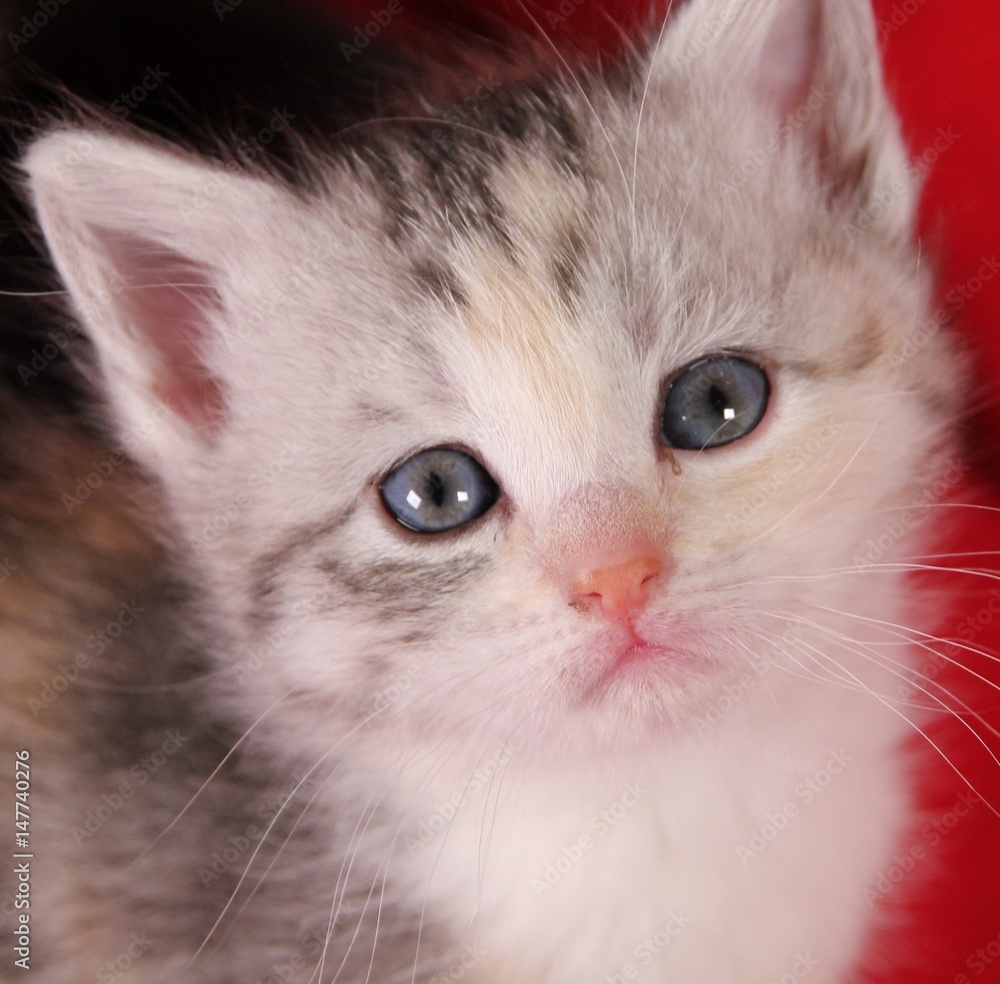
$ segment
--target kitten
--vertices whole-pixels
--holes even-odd
[[[930,613],[903,573],[927,535],[914,529],[869,565],[858,554],[947,467],[963,372],[946,334],[917,335],[930,289],[911,242],[915,189],[882,79],[866,0],[690,0],[624,65],[572,74],[546,54],[486,66],[459,103],[448,72],[390,117],[305,141],[296,169],[211,161],[151,137],[68,122],[41,134],[24,155],[25,183],[54,262],[95,347],[93,373],[133,465],[65,425],[36,423],[49,465],[22,464],[33,507],[11,506],[4,541],[26,573],[2,588],[4,609],[17,613],[4,680],[5,746],[30,750],[33,773],[31,964],[46,982],[469,981],[478,984],[613,982],[852,982],[881,927],[864,893],[916,818],[908,736],[939,697],[913,679]],[[137,511],[156,532],[160,549],[125,524]],[[59,600],[49,627],[29,591]]]

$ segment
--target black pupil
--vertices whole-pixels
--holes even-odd
[[[721,415],[729,405],[729,401],[725,393],[717,386],[713,385],[710,391],[709,398],[714,410]]]
[[[427,490],[436,507],[441,507],[445,501],[445,484],[444,480],[439,472],[432,472],[428,478],[427,485]]]

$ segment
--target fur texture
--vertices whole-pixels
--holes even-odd
[[[813,984],[851,981],[877,926],[864,892],[914,818],[905,740],[933,695],[894,697],[912,676],[923,622],[901,564],[923,546],[914,531],[873,564],[858,564],[859,550],[945,469],[962,374],[946,336],[916,337],[929,289],[910,239],[915,193],[880,77],[870,10],[864,0],[691,0],[631,62],[602,76],[520,65],[454,123],[434,123],[449,107],[414,104],[407,119],[356,127],[305,152],[298,187],[266,171],[216,164],[146,138],[63,125],[37,138],[24,159],[28,190],[56,266],[95,345],[95,378],[138,466],[152,481],[169,564],[129,543],[110,543],[116,571],[84,545],[81,576],[29,582],[98,624],[141,584],[151,614],[85,679],[34,718],[22,702],[80,642],[62,616],[37,655],[17,634],[5,697],[17,741],[47,750],[37,768],[54,785],[39,830],[39,924],[34,956],[50,984],[109,973],[122,982],[300,980],[573,984],[636,979],[664,984],[769,981],[807,965]],[[742,441],[701,452],[666,450],[657,438],[665,385],[683,366],[715,353],[745,354],[767,369],[772,392],[765,420]],[[501,502],[469,527],[429,537],[406,531],[382,509],[377,483],[413,452],[442,445],[470,450],[499,482]],[[625,557],[636,543],[652,544],[663,564],[635,630],[656,650],[650,661],[620,669],[621,628],[573,599],[573,578]],[[130,801],[75,845],[70,830],[174,730],[186,740]],[[50,532],[61,554],[86,541],[100,507],[88,501]],[[69,489],[84,466],[51,460]],[[114,509],[132,512],[127,486]]]

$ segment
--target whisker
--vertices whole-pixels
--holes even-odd
[[[929,502],[909,503],[904,505],[883,507],[868,510],[866,514],[872,516],[881,514],[911,511],[920,511],[938,509],[965,509],[1000,514],[1000,507],[984,504],[959,501],[948,501],[936,502]]]
[[[795,657],[786,646],[793,641],[797,648],[801,648],[801,640],[778,639],[770,640],[762,634],[754,632],[753,634],[770,646],[776,646],[778,642],[782,642],[781,652],[794,662],[803,672],[799,674],[780,664],[773,664],[778,668],[789,673],[794,677],[810,683],[821,683],[854,692],[868,692],[868,688],[863,685],[848,679],[821,675],[815,670],[811,670]],[[774,613],[762,612],[766,615],[774,615]],[[809,655],[804,651],[802,655]]]
[[[227,752],[218,764],[191,797],[180,812],[134,860],[130,863],[129,867],[145,857],[148,853],[181,819],[213,780],[261,722],[293,692],[295,688],[291,688],[264,710]]]
[[[221,936],[220,942],[226,938],[231,931],[278,861],[281,855],[291,840],[306,814],[319,795],[328,777],[318,783],[317,787],[296,818],[289,831],[265,870],[261,874],[232,918],[231,924]],[[266,834],[261,839],[266,839]]]
[[[897,637],[905,640],[963,670],[994,689],[1000,690],[1000,685],[987,678],[929,645],[931,642],[954,647],[976,655],[984,657],[993,662],[1000,663],[1000,655],[956,640],[946,639],[918,629],[901,626],[895,623],[870,616],[844,612],[814,603],[809,603],[811,607],[836,615],[843,616],[881,626],[889,630],[898,630]],[[922,642],[905,635],[905,633],[912,633],[926,641]]]
[[[247,877],[255,860],[272,829],[284,812],[288,804],[312,773],[347,740],[372,720],[380,711],[374,711],[339,738],[299,780],[286,801],[279,809],[266,828],[259,842],[251,853],[250,857],[228,900],[203,941],[189,962],[187,968],[192,965],[204,949],[227,914]]]
[[[42,297],[69,296],[69,291],[65,289],[61,290],[33,291],[14,291],[0,290],[0,296],[19,298],[33,298]]]
[[[528,9],[523,0],[518,0],[518,5],[525,15],[540,33],[542,40],[547,43],[580,93],[610,150],[621,177],[633,214],[635,209],[635,204],[631,188],[625,171],[610,135],[581,81],[579,79],[561,50],[549,36],[537,19]]]
[[[1000,573],[986,569],[955,567],[908,562],[904,563],[890,562],[873,562],[864,564],[830,568],[805,574],[793,575],[774,574],[760,576],[752,582],[741,582],[741,586],[746,585],[786,581],[793,582],[818,580],[847,574],[862,575],[872,573],[902,573],[914,571],[925,571],[948,574],[962,574],[1000,582]]]
[[[867,433],[837,474],[831,480],[826,487],[813,497],[796,502],[783,517],[749,541],[747,547],[754,545],[788,522],[800,510],[822,500],[845,475],[876,432],[896,392],[903,367],[906,363],[906,357],[918,326],[916,316],[908,333],[903,350],[893,372],[875,417]],[[920,255],[918,252],[917,262],[918,268],[920,263]]]
[[[990,811],[1000,819],[1000,813],[961,770],[923,728],[899,710],[894,699],[890,699],[865,686],[861,680],[839,663],[837,668],[854,678],[864,690],[880,703],[902,719],[925,740],[971,791],[975,793],[986,805]],[[916,686],[933,700],[940,701],[936,696],[912,681],[912,677],[899,673],[871,655],[867,656],[859,649],[852,648],[856,645],[863,645],[854,640],[846,640],[853,644],[847,648],[863,658],[870,659],[883,668],[905,680],[908,685]],[[1000,760],[981,736],[962,716],[952,714],[986,750],[995,763],[1000,766]],[[801,621],[827,634],[836,639],[840,635],[828,627],[797,616],[793,619],[773,612],[768,612],[774,617],[787,621]],[[825,660],[834,661],[829,654],[816,650]]]
[[[379,907],[373,945],[378,941],[382,904],[390,862],[404,825],[412,813],[412,807],[420,793],[427,788],[455,751],[468,742],[468,733],[456,724],[454,734],[442,737],[433,748],[421,754],[423,758],[432,757],[431,766],[410,797],[409,806],[398,811],[400,818],[383,860],[376,870],[354,930],[332,979],[337,980],[343,972],[358,939],[363,919],[374,899],[381,879],[382,888],[379,892]],[[414,759],[412,742],[410,747],[397,761],[397,766],[393,773],[386,775],[379,787],[374,789],[360,812],[338,875],[327,928],[326,944],[310,980],[322,978],[329,946],[339,913],[346,901],[352,873],[366,833],[377,813],[378,808],[388,793],[398,785],[398,780],[404,770],[411,767],[420,759]],[[417,702],[430,702],[439,689],[476,674],[478,669],[470,667],[461,673],[455,674],[419,696]],[[470,713],[473,720],[480,720],[486,708]],[[488,706],[494,708],[504,703],[501,696]],[[421,917],[421,927],[424,919],[425,902]]]
[[[638,109],[633,150],[632,175],[630,196],[631,212],[631,229],[633,250],[637,249],[637,236],[636,193],[640,138],[646,102],[653,74],[656,58],[650,58],[646,70]],[[669,19],[665,15],[653,47],[654,52],[659,49]],[[683,214],[678,225],[678,231],[682,223]]]
[[[923,673],[912,671],[908,664],[893,660],[885,656],[867,655],[854,647],[858,645],[868,646],[870,645],[838,635],[837,641],[856,654],[892,672],[889,663],[902,668],[902,672],[893,675],[903,676],[907,685],[923,690],[919,685],[912,683],[913,677],[918,677],[934,687],[943,691],[958,702],[956,697]],[[955,712],[932,693],[924,691],[936,703],[931,705],[901,698],[900,696],[883,694],[887,700],[891,700],[898,706],[902,706],[930,713],[945,713],[952,717]],[[796,639],[795,643],[798,647],[807,646],[810,650],[826,659],[833,659],[826,653],[801,639]],[[762,614],[798,624],[802,619],[798,616],[786,616],[777,612],[769,611]],[[842,684],[855,692],[876,693],[871,687],[863,684],[859,686],[849,682]],[[824,682],[841,684],[834,679],[823,678]],[[828,627],[817,624],[813,626],[821,631]],[[976,716],[972,709],[968,708],[970,715]],[[836,662],[837,669],[843,669]]]

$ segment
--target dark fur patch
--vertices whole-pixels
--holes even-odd
[[[487,237],[500,247],[513,260],[516,252],[508,228],[509,221],[504,207],[494,192],[490,163],[480,154],[456,147],[453,153],[444,144],[435,144],[436,152],[427,155],[426,164],[430,172],[430,186],[441,207],[460,227]]]
[[[582,234],[577,227],[566,226],[558,230],[553,245],[553,257],[551,261],[552,277],[563,303],[568,307],[573,307],[580,289],[583,264],[587,247]]]
[[[457,275],[445,265],[430,260],[418,261],[413,268],[413,276],[419,285],[439,301],[449,306],[455,305],[464,307],[468,307],[468,297]]]
[[[370,174],[381,193],[380,198],[388,220],[387,234],[393,242],[400,242],[418,223],[419,211],[401,172],[392,150],[387,147],[361,145],[355,149],[352,162]]]
[[[265,553],[253,564],[252,585],[252,597],[258,610],[263,611],[269,607],[267,603],[274,589],[277,574],[285,568],[299,552],[315,544],[317,540],[328,536],[344,525],[352,516],[357,506],[356,502],[342,510],[317,522],[299,525],[284,535],[278,544]]]
[[[575,109],[563,93],[543,87],[533,89],[532,95],[548,146],[559,165],[571,175],[581,180],[586,179],[589,170],[585,144]]]
[[[484,572],[490,560],[481,554],[467,553],[442,561],[413,562],[399,561],[384,561],[367,565],[358,565],[345,558],[325,557],[318,565],[319,570],[353,595],[379,608],[380,614],[391,613],[401,615],[422,612],[442,598],[459,591]]]

